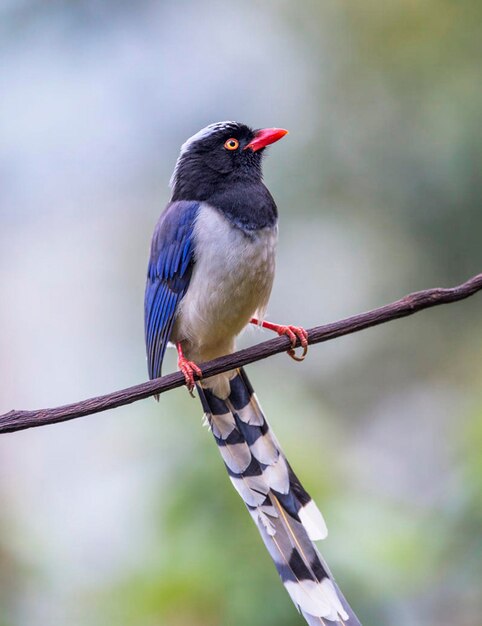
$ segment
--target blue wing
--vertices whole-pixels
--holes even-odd
[[[162,361],[172,330],[178,304],[185,294],[189,285],[194,263],[193,244],[193,227],[199,207],[198,202],[179,201],[169,204],[161,216],[154,232],[152,241],[145,294],[145,334],[149,374],[151,379],[159,377],[161,373]]]

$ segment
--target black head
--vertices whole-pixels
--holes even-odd
[[[201,130],[183,144],[171,180],[172,200],[192,200],[207,201],[222,191],[240,183],[247,186],[262,182],[261,164],[264,148],[284,136],[288,132],[282,129],[270,129],[254,130],[241,123],[228,121],[212,124]]]

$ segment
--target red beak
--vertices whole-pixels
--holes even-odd
[[[249,148],[255,151],[259,150],[277,141],[289,133],[287,130],[278,128],[268,128],[266,129],[262,129],[257,131],[254,138],[250,143],[245,146],[244,150]]]

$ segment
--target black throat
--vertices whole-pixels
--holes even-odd
[[[263,183],[258,182],[254,183],[240,183],[231,185],[227,188],[216,191],[206,202],[221,211],[230,222],[237,227],[247,231],[254,231],[275,226],[278,216],[277,208],[273,198]]]
[[[205,202],[216,208],[225,215],[225,217],[237,227],[247,231],[252,231],[274,226],[277,222],[278,214],[275,202],[269,191],[260,180],[251,181],[244,179],[234,181],[232,176],[227,176],[225,181],[220,181],[218,175],[215,181],[209,181],[209,177],[203,176],[202,180],[196,181],[189,180],[190,185],[183,185],[182,180],[177,182],[171,201],[182,200]]]

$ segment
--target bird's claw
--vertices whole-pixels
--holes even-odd
[[[308,333],[304,328],[290,325],[279,325],[276,331],[280,336],[287,335],[291,342],[291,348],[287,351],[288,355],[296,361],[300,362],[304,360],[308,351]],[[303,349],[301,356],[297,356],[295,352],[296,345],[298,341]]]
[[[202,376],[202,372],[200,368],[193,362],[188,360],[184,357],[180,357],[178,361],[178,366],[183,374],[185,379],[186,385],[191,396],[194,397],[193,388],[194,390],[195,382],[194,376],[196,375],[200,379]]]

